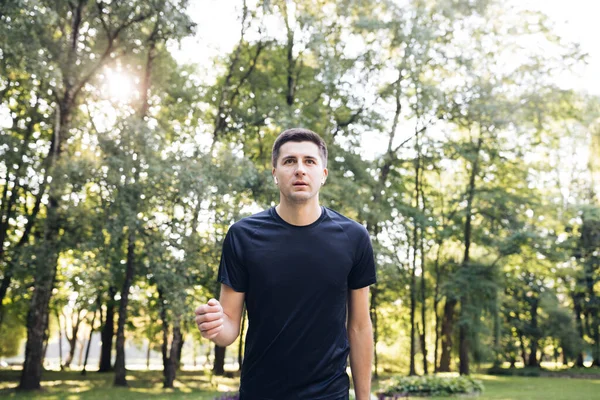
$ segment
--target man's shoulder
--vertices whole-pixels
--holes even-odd
[[[268,221],[272,219],[272,216],[269,209],[267,209],[245,217],[244,217],[236,222],[229,227],[230,231],[235,232],[246,232],[251,231],[259,227]]]
[[[356,236],[361,237],[368,234],[367,229],[360,223],[344,215],[339,212],[326,207],[325,206],[325,210],[330,220],[338,225],[350,236]]]

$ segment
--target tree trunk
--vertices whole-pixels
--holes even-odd
[[[438,243],[438,247],[437,254],[435,262],[435,277],[434,300],[434,305],[433,305],[435,324],[435,336],[434,359],[434,373],[439,372],[438,356],[439,352],[440,332],[440,317],[438,307],[439,309],[440,277],[440,272],[439,263],[440,255],[441,243]]]
[[[55,280],[60,249],[59,236],[62,223],[60,212],[60,201],[64,184],[58,176],[49,185],[48,202],[46,208],[46,217],[43,228],[43,234],[40,245],[41,251],[36,261],[36,270],[34,276],[33,294],[31,300],[27,323],[27,339],[24,362],[19,386],[20,390],[35,390],[40,388],[42,370],[44,333],[48,326],[49,304]],[[78,94],[74,89],[74,74],[71,69],[74,68],[79,36],[80,21],[85,2],[81,0],[72,13],[72,31],[68,39],[72,43],[67,53],[66,70],[62,71],[64,88],[62,95],[55,109],[55,121],[49,154],[48,170],[51,177],[63,151],[63,146],[68,138],[72,112],[75,106],[75,98]]]
[[[377,350],[378,334],[378,329],[377,306],[377,289],[376,285],[371,287],[370,317],[371,317],[373,328],[374,348],[373,350],[374,368],[374,378],[378,378],[378,354]]]
[[[479,170],[479,163],[480,153],[483,142],[482,131],[481,133],[481,125],[474,157],[471,167],[471,171],[467,193],[467,203],[464,230],[464,254],[461,268],[469,268],[472,224],[471,220],[472,216],[476,185],[476,180]],[[460,359],[459,372],[462,375],[470,375],[470,339],[469,324],[465,322],[470,319],[466,314],[469,307],[469,298],[466,294],[462,294],[460,298],[461,308],[460,307],[461,321],[459,331],[459,355]],[[467,293],[471,288],[463,288]]]
[[[501,323],[499,309],[498,298],[496,298],[496,305],[494,309],[494,352],[494,357],[493,368],[499,368],[501,365],[501,349],[500,338],[501,334],[500,329]]]
[[[538,311],[538,301],[535,299],[533,299],[531,310],[531,322],[533,333],[531,337],[530,350],[529,358],[526,366],[535,367],[539,367],[539,362],[537,358],[537,355],[539,343],[538,342],[539,340],[537,331],[538,327],[538,319],[537,315]]]
[[[75,320],[71,316],[71,329],[72,331],[70,337],[66,330],[65,330],[68,343],[70,347],[64,366],[65,369],[69,369],[74,357],[75,352],[77,345],[80,326],[82,320],[81,313],[84,310],[78,310],[75,315]],[[65,318],[66,321],[66,315]]]
[[[165,377],[165,383],[164,387],[172,388],[174,381],[176,377],[176,373],[179,367],[178,365],[178,361],[180,358],[181,343],[183,343],[183,337],[179,321],[175,321],[173,332],[173,337],[171,345],[170,354],[169,360],[171,365],[170,371],[171,373],[168,382]]]
[[[112,362],[112,349],[114,334],[114,314],[116,289],[114,286],[110,286],[108,291],[109,297],[106,303],[106,316],[101,333],[101,346],[99,366],[98,372],[104,373],[113,371]]]
[[[55,315],[57,319],[58,328],[59,340],[59,344],[58,342],[59,348],[59,362],[60,370],[62,371],[64,367],[63,366],[63,362],[62,343],[63,343],[62,328],[60,320],[60,315],[57,309],[55,311]]]
[[[152,343],[150,339],[148,339],[148,342],[146,356],[146,369],[148,370],[150,369],[150,365],[151,349]]]
[[[428,375],[427,347],[426,336],[427,323],[426,318],[426,279],[425,275],[426,259],[424,249],[424,230],[422,225],[420,222],[415,225],[419,228],[415,230],[416,239],[415,244],[418,238],[418,245],[421,262],[421,277],[420,281],[421,301],[421,323],[423,328],[421,336],[421,350],[423,357],[423,374]],[[417,207],[424,216],[425,211],[425,201],[421,175],[423,170],[423,158],[421,152],[420,135],[418,130],[415,135],[416,139],[417,160],[416,161],[416,193]]]
[[[598,319],[597,311],[595,310],[591,313],[592,317],[592,331],[594,343],[592,349],[592,355],[593,357],[592,366],[596,367],[600,367],[600,325]],[[594,307],[598,307],[596,304]]]
[[[176,354],[177,357],[175,361],[176,369],[176,371],[180,371],[182,366],[181,359],[183,347],[185,343],[185,339],[183,334],[183,330],[179,327],[177,327],[180,336],[180,338],[178,342],[178,348]]]
[[[223,376],[225,373],[224,366],[225,360],[226,348],[215,345],[215,348],[214,353],[215,357],[213,367],[213,373],[218,376]]]
[[[80,342],[79,350],[78,365],[80,368],[82,365],[84,349],[87,345],[88,341],[85,338],[81,341]]]
[[[245,307],[244,306],[244,310],[242,316],[241,326],[239,339],[238,358],[239,371],[243,370],[242,369],[243,357],[244,334],[246,318],[247,318]]]
[[[524,337],[523,337],[522,333],[519,333],[520,344],[521,356],[523,361],[523,365],[526,366],[528,361],[527,353],[526,348],[524,341]]]
[[[470,371],[469,360],[469,349],[470,341],[468,336],[469,334],[466,323],[460,323],[459,328],[459,356],[460,360],[459,367],[459,371],[460,375],[469,375]]]
[[[444,312],[441,330],[442,342],[442,352],[438,372],[451,372],[451,361],[453,344],[455,309],[458,300],[447,298],[444,307]]]
[[[135,272],[135,246],[136,234],[134,226],[130,226],[128,236],[127,256],[126,261],[126,271],[125,278],[121,292],[121,297],[119,305],[119,315],[117,331],[116,348],[115,373],[114,386],[127,386],[126,374],[125,349],[125,326],[127,319],[127,310],[129,293]]]
[[[92,340],[93,336],[95,320],[96,318],[97,310],[94,310],[94,312],[91,323],[89,336],[86,348],[85,357],[81,374],[85,376],[87,371],[86,370]]]
[[[416,243],[413,243],[413,258],[411,275],[410,294],[410,358],[409,375],[412,376],[416,375],[415,359],[416,351],[416,346],[415,340],[416,336],[415,329],[416,320],[415,322],[416,306],[416,268],[417,248]],[[414,237],[417,238],[417,232],[414,232]]]
[[[36,390],[41,388],[41,379],[43,370],[44,344],[49,317],[49,303],[56,274],[57,260],[56,246],[53,250],[48,249],[48,257],[43,262],[49,268],[44,268],[38,267],[34,280],[34,289],[27,320],[27,340],[25,350],[25,358],[20,379],[19,389],[24,390]],[[51,235],[49,232],[45,239],[46,243],[52,242],[56,243],[56,238],[53,236],[59,233],[52,226],[47,228],[53,231]],[[56,214],[58,210],[56,200],[52,197],[49,203],[55,204],[47,206],[49,214]],[[56,220],[58,217],[48,215],[48,219]]]

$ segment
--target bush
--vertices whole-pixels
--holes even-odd
[[[533,377],[537,377],[541,376],[542,369],[538,367],[511,368],[493,367],[487,370],[487,374],[491,375],[502,376],[510,376]]]
[[[392,377],[388,384],[383,387],[381,394],[389,397],[400,394],[418,396],[447,396],[460,394],[479,395],[484,389],[482,382],[467,376],[455,377],[430,376],[418,377],[403,377]]]

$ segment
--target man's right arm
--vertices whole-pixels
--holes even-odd
[[[226,347],[235,341],[240,332],[240,326],[243,309],[243,305],[246,293],[238,292],[225,284],[221,284],[220,300],[210,299],[208,303],[200,306],[196,310],[196,323],[203,337],[211,340],[220,347]]]

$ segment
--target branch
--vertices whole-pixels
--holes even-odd
[[[107,47],[98,62],[79,83],[76,87],[70,99],[74,99],[81,90],[90,80],[96,73],[105,63],[107,59],[115,48],[114,42],[118,37],[123,30],[135,23],[140,22],[150,17],[153,14],[150,13],[146,14],[141,14],[136,17],[131,19],[123,24],[112,33],[108,32],[108,43]]]

